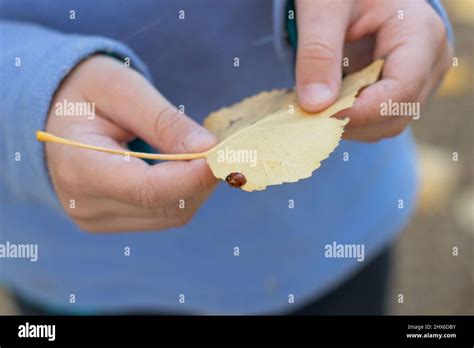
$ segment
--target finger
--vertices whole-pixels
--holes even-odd
[[[381,80],[363,90],[356,99],[353,108],[344,111],[344,116],[351,118],[348,127],[356,127],[385,121],[385,116],[399,116],[393,114],[388,105],[396,105],[400,107],[401,103],[415,103],[420,102],[420,95],[425,85],[430,80],[430,70],[432,65],[424,55],[420,55],[412,53],[426,48],[424,44],[418,40],[413,40],[410,42],[406,42],[399,46],[387,55],[382,73]],[[381,57],[384,52],[379,52],[375,57]],[[402,115],[405,116],[420,116],[418,115]]]
[[[98,198],[94,200],[81,217],[86,220],[96,221],[98,218],[105,219],[112,219],[118,216],[124,215],[125,216],[145,218],[155,218],[159,217],[164,218],[177,219],[181,217],[182,215],[191,214],[200,206],[202,202],[213,191],[208,189],[205,194],[175,201],[168,201],[166,205],[155,208],[146,209],[142,207],[106,198]]]
[[[337,97],[339,90],[342,76],[341,63],[345,34],[349,21],[351,6],[351,1],[333,0],[329,1],[299,0],[296,3],[298,31],[298,46],[296,62],[296,73],[297,91],[300,105],[307,111],[316,112],[330,105]]]
[[[422,90],[420,94],[420,100],[425,100],[430,98],[436,92],[443,82],[445,75],[451,66],[452,62],[453,50],[449,44],[447,40],[440,45],[441,49],[438,53],[434,66],[431,70],[430,79],[425,85]]]
[[[214,189],[218,182],[204,159],[190,161],[172,161],[149,167],[148,173],[146,174],[143,188],[144,192],[141,206],[148,208],[155,208],[163,204],[163,197],[172,202],[177,202],[182,199],[186,200],[194,196],[199,197],[208,195]]]
[[[124,128],[139,136],[153,146],[163,152],[170,153],[201,152],[213,146],[216,142],[214,136],[201,126],[178,110],[163,96],[141,75],[132,69],[126,68],[117,61],[111,62],[109,58],[104,57],[108,78],[99,80],[88,94],[89,99],[96,102],[102,114]]]
[[[60,157],[60,163],[53,164],[55,181],[59,178],[62,187],[67,187],[71,194],[86,194],[99,198],[108,198],[139,207],[149,209],[155,208],[197,195],[204,195],[216,185],[217,180],[212,174],[204,160],[168,162],[151,166],[139,159],[74,148],[68,148],[68,152]],[[68,134],[68,138],[100,146],[127,151],[112,138],[99,134],[81,133],[78,128],[75,133]]]
[[[349,128],[343,133],[343,138],[347,140],[355,140],[365,142],[375,142],[385,138],[388,138],[396,136],[402,133],[403,131],[410,122],[411,118],[403,117],[395,117],[391,119],[384,122],[376,123],[360,127],[355,127]]]
[[[183,202],[176,202],[176,205],[171,205],[165,206],[155,209],[145,209],[130,205],[114,201],[112,205],[108,205],[108,210],[102,210],[100,214],[96,214],[75,219],[79,224],[81,229],[93,232],[115,232],[126,231],[149,230],[159,230],[183,225],[189,222],[195,214],[204,200],[208,197],[208,193],[198,198],[191,198]],[[112,211],[110,207],[115,207]],[[101,207],[105,206],[102,203]]]
[[[212,193],[212,189],[203,195],[192,197],[174,202],[170,202],[166,205],[161,206],[157,208],[148,209],[106,198],[101,198],[95,199],[84,207],[79,203],[75,210],[83,209],[75,214],[76,220],[93,224],[104,223],[108,224],[111,220],[114,221],[118,217],[125,217],[161,220],[181,221],[184,223],[192,217],[207,198]]]
[[[104,233],[111,232],[122,232],[145,231],[156,231],[163,230],[183,225],[182,221],[178,218],[174,219],[161,219],[153,218],[131,217],[124,215],[126,216],[116,216],[113,218],[103,218],[83,220],[77,220],[78,229],[88,232]]]

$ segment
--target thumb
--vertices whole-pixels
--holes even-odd
[[[155,115],[152,121],[153,125],[153,133],[145,135],[156,143],[156,147],[163,152],[172,153],[183,153],[202,152],[212,147],[217,143],[217,139],[210,132],[180,111],[167,101],[161,105],[161,109]]]
[[[112,77],[99,79],[89,90],[90,100],[96,102],[103,116],[124,129],[138,136],[154,147],[165,153],[176,153],[199,152],[205,151],[217,143],[215,137],[209,132],[174,106],[141,75],[132,69],[123,67],[123,65],[109,58],[102,58],[98,66],[103,68],[97,74],[107,70],[107,75]],[[112,86],[104,83],[113,80]]]
[[[320,1],[316,2],[312,0],[298,0],[296,3],[298,31],[298,46],[296,62],[296,77],[298,98],[301,107],[310,112],[314,112],[324,109],[335,101],[339,92],[342,74],[341,61],[346,29],[349,21],[351,6],[351,1],[343,0]]]

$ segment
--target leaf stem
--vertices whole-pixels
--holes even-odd
[[[137,158],[159,160],[191,160],[196,159],[205,158],[208,152],[195,153],[185,154],[153,154],[140,152],[126,151],[112,149],[91,145],[86,144],[79,142],[74,141],[59,137],[46,132],[41,131],[37,131],[36,134],[37,140],[43,142],[48,142],[67,145],[85,149],[114,154],[133,157]]]

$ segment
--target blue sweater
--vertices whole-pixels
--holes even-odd
[[[1,109],[0,244],[37,244],[39,260],[0,258],[0,282],[28,298],[60,312],[82,312],[152,310],[191,313],[273,313],[294,308],[329,291],[366,264],[397,235],[406,223],[414,204],[416,192],[415,147],[409,130],[394,138],[371,144],[344,141],[311,178],[296,183],[270,187],[265,191],[249,193],[232,190],[221,184],[188,226],[158,233],[150,232],[99,235],[81,232],[64,213],[54,192],[45,166],[44,145],[35,140],[35,130],[44,128],[49,104],[60,82],[78,62],[97,52],[130,58],[133,66],[153,81],[157,89],[176,105],[185,104],[187,113],[200,122],[211,111],[261,91],[294,86],[291,49],[284,39],[284,1],[187,1],[183,0],[143,1],[9,1],[0,0],[0,103]],[[365,245],[365,257],[363,263],[354,258],[325,258],[325,246],[334,242]],[[430,2],[445,19],[445,14],[437,2]],[[240,57],[240,68],[233,68],[233,57]],[[178,20],[178,10],[185,10],[185,20]],[[75,10],[75,20],[69,20],[70,10]]]

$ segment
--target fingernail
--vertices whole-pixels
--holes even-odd
[[[317,107],[327,103],[332,97],[332,93],[330,89],[326,84],[318,83],[311,84],[305,85],[301,88],[300,97],[301,101],[307,106],[313,107]]]

